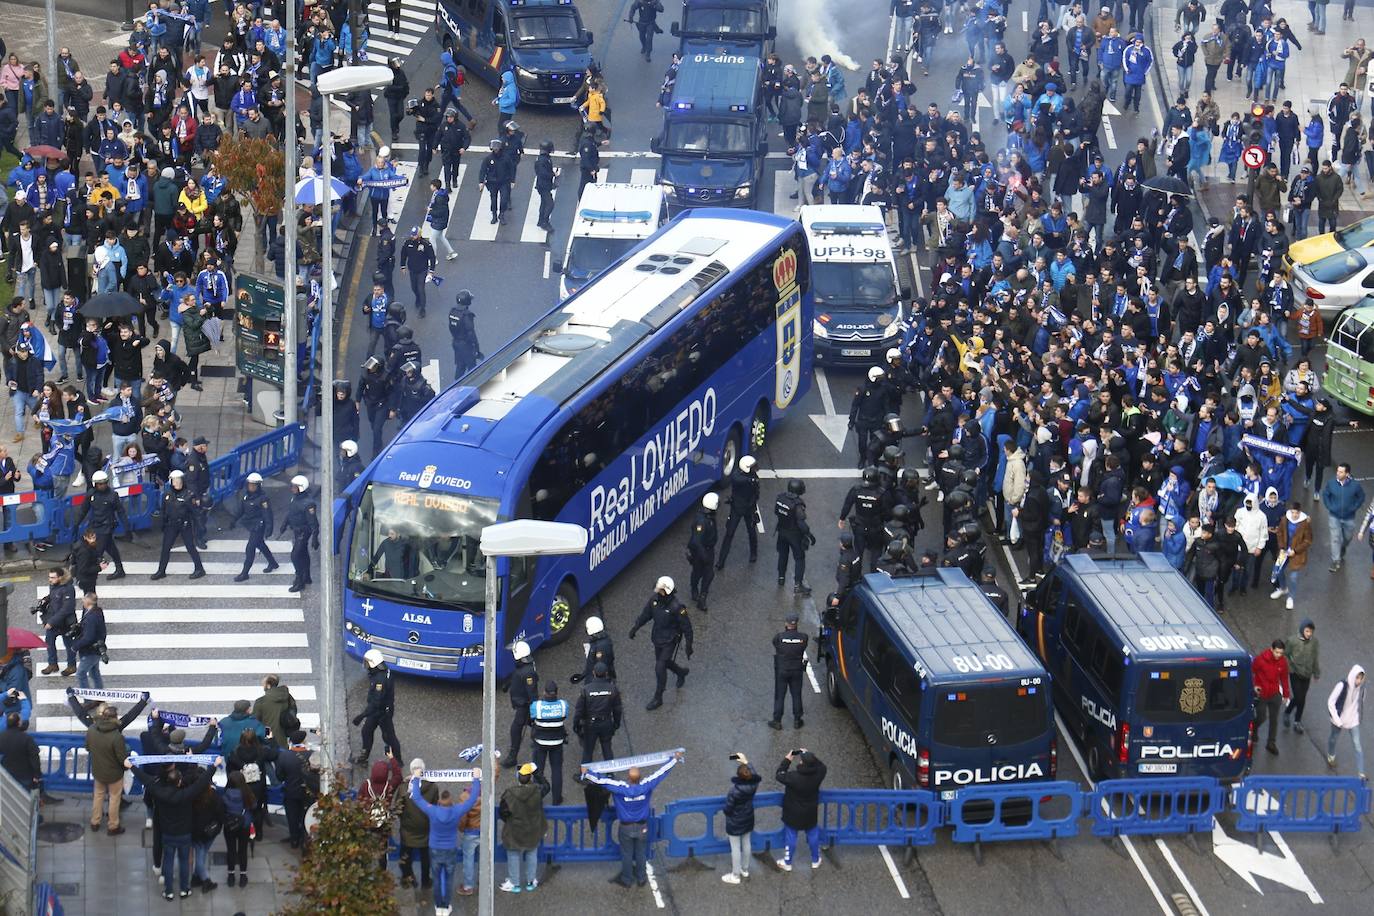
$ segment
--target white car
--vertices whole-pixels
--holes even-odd
[[[1336,252],[1308,264],[1294,264],[1290,281],[1295,303],[1300,305],[1313,300],[1323,314],[1334,314],[1374,293],[1374,248],[1353,248]]]

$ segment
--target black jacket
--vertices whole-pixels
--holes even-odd
[[[204,790],[211,780],[212,771],[208,768],[202,768],[198,776],[189,784],[179,787],[149,779],[142,774],[139,767],[133,767],[135,779],[145,783],[148,793],[153,797],[163,836],[191,835],[193,828],[193,802]]]
[[[0,759],[5,770],[26,788],[38,787],[43,774],[37,742],[26,730],[15,728],[8,728],[0,733]]]
[[[732,836],[743,836],[753,832],[755,824],[754,798],[761,780],[760,775],[752,774],[746,778],[736,776],[732,778],[732,785],[726,796],[723,811],[726,822],[726,834]]]
[[[808,830],[817,826],[820,787],[826,776],[826,764],[813,756],[812,762],[801,761],[795,770],[791,770],[792,760],[785,758],[781,761],[774,777],[785,786],[781,819],[783,824],[795,830]]]

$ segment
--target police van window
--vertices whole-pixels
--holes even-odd
[[[1062,631],[1065,642],[1081,650],[1087,646],[1087,642],[1084,638],[1087,626],[1086,621],[1086,616],[1074,598],[1071,597],[1067,605],[1065,620]]]
[[[1163,666],[1152,666],[1138,673],[1139,682],[1137,706],[1143,717],[1154,723],[1188,723],[1229,721],[1244,712],[1248,702],[1246,679],[1238,668],[1226,668],[1219,664],[1178,664]]]
[[[670,415],[710,377],[726,365],[739,350],[773,328],[779,294],[771,276],[774,257],[765,257],[761,263],[707,303],[699,313],[571,418],[548,445],[531,475],[534,517],[543,520],[555,519],[569,500],[611,462]],[[799,231],[785,243],[797,256],[799,285],[806,286],[804,238]],[[717,398],[732,397],[733,392],[717,392]]]
[[[466,0],[467,17],[473,22],[481,25],[485,24],[487,5],[487,0]]]
[[[913,667],[898,653],[894,651],[890,654],[894,656],[895,666],[890,684],[890,689],[886,690],[889,699],[911,727],[916,728],[920,720],[920,712],[922,700],[922,683],[916,675]]]
[[[1039,590],[1038,601],[1038,609],[1047,616],[1052,617],[1057,616],[1064,587],[1061,581],[1056,577],[1048,577],[1043,581]]]
[[[893,654],[892,645],[886,633],[874,616],[870,613],[864,628],[861,655],[864,666],[868,673],[881,688],[884,684],[882,677],[887,656]]]
[[[1110,694],[1119,694],[1122,680],[1122,665],[1117,651],[1101,634],[1097,634],[1094,639],[1092,650],[1091,671]]]
[[[498,8],[493,10],[493,29],[496,46],[505,46],[507,42],[505,18],[501,10]]]
[[[1008,685],[972,686],[964,688],[938,688],[937,693],[932,737],[935,744],[965,748],[985,748],[990,744],[1004,748],[1042,737],[1049,728],[1048,708],[1042,687]]]

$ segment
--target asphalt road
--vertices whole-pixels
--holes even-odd
[[[588,904],[692,912],[853,912],[859,904],[872,913],[934,912],[980,914],[1004,909],[1011,898],[1031,912],[1102,913],[1227,913],[1260,907],[1269,914],[1306,911],[1319,902],[1362,911],[1374,858],[1364,833],[1346,840],[1335,856],[1322,837],[1293,836],[1259,856],[1224,818],[1217,835],[1200,837],[1195,848],[1177,839],[1110,844],[1084,836],[1062,842],[1058,853],[1037,843],[988,848],[982,865],[946,837],[905,863],[900,850],[845,849],[827,854],[823,868],[782,874],[760,861],[747,884],[733,889],[718,882],[722,865],[656,868],[657,894],[606,887],[612,867],[572,866],[546,877],[543,892],[501,901],[509,912],[585,913]],[[762,538],[759,564],[750,566],[740,543],[715,583],[710,614],[694,614],[697,639],[689,682],[653,714],[642,709],[652,690],[652,655],[646,639],[629,642],[625,634],[659,574],[685,580],[686,519],[655,543],[600,597],[598,610],[616,641],[627,720],[615,743],[619,754],[685,745],[690,753],[660,791],[659,799],[724,793],[730,773],[729,751],[745,751],[771,784],[772,767],[793,746],[813,748],[828,764],[831,787],[881,787],[886,775],[846,710],[832,708],[807,684],[805,729],[770,731],[771,637],[794,607],[814,635],[815,605],[775,589],[771,532]],[[567,189],[558,195],[552,244],[526,229],[533,177],[529,162],[521,165],[509,225],[491,228],[474,179],[482,145],[496,130],[489,88],[473,80],[463,98],[480,119],[448,235],[460,258],[439,264],[444,286],[430,289],[428,317],[420,320],[411,307],[411,326],[444,383],[452,377],[445,318],[453,289],[471,289],[482,348],[490,353],[556,302],[558,281],[548,266],[562,251],[574,203]],[[1322,704],[1331,685],[1353,662],[1367,663],[1369,588],[1361,545],[1340,574],[1325,573],[1325,517],[1316,509],[1317,542],[1295,612],[1261,594],[1234,603],[1228,621],[1253,649],[1294,631],[1301,616],[1314,616],[1324,648],[1322,679],[1314,685],[1307,736],[1280,735],[1281,757],[1256,759],[1257,772],[1324,773]],[[657,165],[646,149],[661,120],[654,102],[671,46],[670,35],[660,36],[653,64],[641,60],[634,30],[623,24],[626,0],[580,0],[584,24],[596,32],[596,57],[605,63],[616,132],[603,162],[610,180],[638,178]],[[853,474],[849,451],[839,452],[806,415],[825,416],[829,399],[844,413],[858,376],[832,371],[773,433],[759,463],[770,479],[807,471],[807,499],[821,542],[810,552],[811,580],[819,596],[827,591],[834,559],[833,519]],[[453,765],[455,752],[480,737],[480,694],[474,689],[403,677],[397,689],[398,729],[406,757],[423,756],[431,767]],[[841,49],[865,65],[847,77],[851,95],[870,59],[884,51],[888,29],[881,19],[855,23],[850,5],[828,3],[842,29],[813,16],[817,0],[791,29],[785,22],[778,49],[786,62]],[[927,79],[918,79],[918,100],[945,103],[964,47],[956,35],[944,37]],[[527,110],[518,113],[531,151],[546,137],[568,151],[577,126],[572,112]],[[1109,163],[1161,121],[1155,98],[1140,116],[1112,115],[1105,136]],[[566,678],[581,667],[581,646],[576,639],[537,656],[542,679],[557,679],[570,699],[576,694]],[[341,342],[347,374],[354,376],[365,355],[364,323],[353,302]],[[1337,457],[1355,462],[1358,475],[1369,475],[1370,430],[1360,429],[1337,436]],[[423,40],[407,61],[412,85],[432,84],[438,77],[438,45]],[[760,205],[789,213],[790,177],[769,170]],[[401,209],[401,228],[420,223],[428,193],[413,189]],[[1008,40],[1014,55],[1025,48],[1023,6],[1011,10]],[[351,714],[361,701],[362,667],[344,662]],[[1061,737],[1060,777],[1084,781],[1067,739]],[[85,0],[64,0],[61,8],[98,15],[109,8]],[[980,123],[991,146],[1003,136],[983,110]],[[510,714],[504,694],[498,730],[503,747]],[[372,250],[353,269],[370,276]],[[764,506],[781,484],[765,480]],[[918,547],[933,546],[938,532],[928,529]],[[409,307],[409,290],[398,272],[398,292]],[[1002,565],[1003,585],[1011,587],[1013,571]],[[579,800],[568,778],[568,802]]]

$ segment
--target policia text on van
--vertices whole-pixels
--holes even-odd
[[[500,86],[502,72],[513,70],[521,104],[540,105],[571,104],[591,63],[592,32],[584,29],[577,9],[570,0],[436,0],[436,27],[444,50],[452,52],[465,67],[493,85]]]
[[[966,785],[1053,779],[1057,760],[1048,675],[999,611],[958,568],[942,568],[931,572],[893,579],[883,572],[866,575],[836,610],[827,610],[820,651],[826,662],[826,690],[831,703],[848,707],[889,771],[892,787],[918,786],[950,793]]]
[[[1127,560],[1098,560],[1082,555],[1069,555],[1031,592],[1019,615],[1018,628],[1054,678],[1054,699],[1069,732],[1080,742],[1092,779],[1164,775],[1206,776],[1230,781],[1243,777],[1250,765],[1253,747],[1252,679],[1249,653],[1191,585],[1161,554],[1145,553]]]

